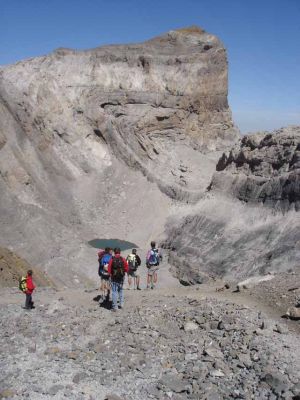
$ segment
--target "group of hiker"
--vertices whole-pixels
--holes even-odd
[[[124,304],[124,296],[123,289],[126,273],[128,277],[128,288],[131,289],[133,283],[133,289],[140,290],[140,276],[138,269],[141,264],[141,259],[137,253],[137,249],[133,249],[126,259],[122,257],[120,248],[110,249],[112,248],[107,248],[98,252],[98,262],[99,264],[98,273],[101,279],[100,289],[101,293],[100,299],[102,304],[108,305],[112,302],[112,311],[116,311],[123,308]],[[157,282],[157,274],[160,262],[162,258],[161,254],[156,247],[156,243],[152,240],[151,247],[146,256],[147,278],[147,289],[154,289]],[[26,296],[24,309],[30,310],[35,308],[32,298],[32,294],[35,288],[32,278],[33,274],[32,270],[28,270],[27,275],[19,279],[19,288]]]
[[[98,258],[99,266],[98,273],[101,279],[100,288],[101,294],[100,299],[103,305],[112,302],[112,310],[115,311],[119,308],[123,309],[124,303],[124,296],[123,289],[126,273],[128,277],[128,289],[131,289],[133,283],[133,289],[140,290],[140,276],[138,269],[141,264],[141,260],[136,249],[132,249],[131,253],[126,258],[122,257],[120,248],[115,248],[113,252],[111,248],[107,248],[98,252]],[[151,245],[151,249],[147,252],[146,261],[146,266],[148,270],[147,277],[147,289],[154,289],[157,282],[157,272],[162,256],[156,247],[156,243],[152,240]]]

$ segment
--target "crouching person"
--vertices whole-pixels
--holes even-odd
[[[121,256],[121,252],[120,248],[114,248],[114,256],[110,259],[108,267],[108,272],[111,278],[112,303],[112,311],[117,311],[118,307],[118,300],[119,302],[119,307],[123,309],[124,303],[124,293],[123,288],[125,275],[128,271],[128,265],[126,260]]]

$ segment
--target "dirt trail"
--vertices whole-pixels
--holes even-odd
[[[245,309],[249,309],[261,314],[277,323],[283,324],[288,327],[290,331],[300,334],[300,323],[297,321],[291,321],[282,318],[283,313],[282,308],[268,304],[267,299],[263,300],[255,296],[255,291],[246,290],[239,292],[235,292],[233,285],[228,289],[216,290],[224,287],[224,281],[220,280],[199,285],[191,286],[182,286],[172,275],[169,270],[169,265],[164,262],[161,266],[158,274],[159,280],[155,290],[146,290],[146,284],[147,270],[145,266],[140,267],[141,283],[142,291],[128,290],[127,279],[124,284],[125,294],[125,307],[128,311],[137,306],[143,307],[143,302],[149,302],[153,296],[161,298],[162,302],[165,297],[173,297],[175,302],[178,297],[182,298],[184,297],[197,300],[214,299],[224,302],[224,308],[226,308],[226,303],[232,303],[241,306]],[[35,304],[41,304],[52,303],[61,299],[68,304],[74,307],[81,306],[88,308],[95,304],[94,299],[99,293],[97,286],[93,289],[80,289],[76,288],[72,289],[68,288],[56,290],[52,288],[39,288],[34,295]],[[19,304],[23,303],[23,294],[16,288],[2,289],[3,294],[0,298],[0,305]]]

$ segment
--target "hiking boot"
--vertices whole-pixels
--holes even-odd
[[[141,288],[139,287],[137,287],[137,290],[141,290]]]

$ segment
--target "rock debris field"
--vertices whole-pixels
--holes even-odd
[[[34,399],[108,399],[112,400],[163,399],[300,399],[300,350],[298,333],[288,328],[290,323],[298,325],[297,321],[289,322],[280,318],[270,319],[266,313],[244,304],[243,293],[237,293],[239,301],[233,302],[215,292],[215,297],[207,295],[201,285],[194,288],[161,288],[153,290],[125,291],[125,308],[114,313],[100,306],[95,300],[99,292],[95,290],[70,290],[39,289],[35,297],[37,308],[29,312],[22,309],[23,295],[15,289],[5,289],[5,301],[1,301],[1,383],[0,398]]]

